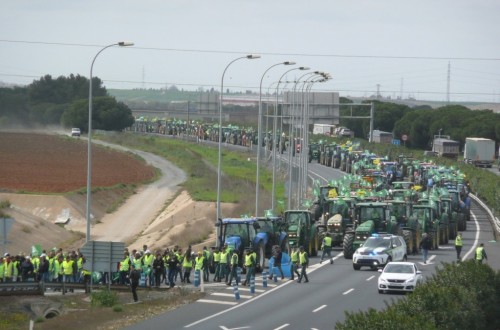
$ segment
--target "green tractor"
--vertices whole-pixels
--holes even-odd
[[[322,242],[324,237],[328,236],[332,238],[332,246],[342,246],[344,238],[345,232],[353,230],[354,223],[352,218],[355,199],[347,197],[342,197],[326,200],[324,207],[325,211],[323,214],[321,223],[318,227],[319,237],[319,241]]]
[[[284,212],[284,221],[288,236],[288,241],[291,248],[303,246],[310,256],[317,256],[320,244],[317,226],[310,211],[306,210],[288,210]]]
[[[437,216],[437,211],[435,207],[426,202],[424,204],[418,205],[413,205],[413,210],[412,217],[414,221],[418,221],[422,230],[422,233],[427,233],[431,237],[432,243],[432,249],[439,249],[440,234],[441,235],[439,218]]]
[[[310,145],[309,143],[308,154],[308,160],[310,164],[313,161],[311,160],[316,160],[319,164],[320,160],[320,145],[317,143],[311,143]]]
[[[402,230],[402,235],[405,241],[407,249],[407,255],[414,254],[418,253],[418,248],[420,243],[421,235],[421,230],[420,223],[410,216],[412,215],[413,204],[410,200],[406,200],[398,198],[394,200],[389,201],[393,206],[393,213]]]
[[[361,246],[366,240],[370,236],[375,233],[388,233],[402,236],[402,231],[394,216],[392,214],[392,206],[390,203],[382,202],[362,202],[355,205],[355,221],[353,229],[345,232],[343,244],[343,250],[344,258],[351,259],[355,250]]]

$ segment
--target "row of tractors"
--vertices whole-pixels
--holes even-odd
[[[399,156],[393,162],[367,152],[351,151],[348,147],[337,145],[329,145],[316,149],[320,152],[319,163],[339,169],[347,173],[342,179],[323,185],[315,184],[314,193],[315,197],[310,208],[296,210],[286,210],[279,216],[236,218],[219,219],[217,225],[218,246],[227,245],[230,249],[237,250],[242,257],[245,248],[250,248],[257,253],[257,268],[261,270],[265,267],[265,259],[272,256],[273,246],[279,246],[283,252],[289,252],[294,247],[303,246],[310,256],[316,256],[321,247],[324,236],[330,236],[334,245],[342,248],[344,257],[350,259],[357,248],[361,246],[368,237],[375,233],[389,233],[405,237],[408,255],[418,253],[420,241],[423,233],[428,233],[432,239],[433,249],[438,249],[440,245],[447,244],[449,239],[454,239],[458,232],[466,230],[466,222],[469,218],[468,210],[464,206],[463,199],[467,192],[467,187],[462,176],[455,171],[415,160],[410,156]],[[421,183],[426,183],[432,178],[433,186]]]

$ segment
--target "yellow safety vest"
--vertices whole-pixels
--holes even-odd
[[[143,259],[144,263],[144,266],[152,266],[153,262],[153,258],[154,260],[152,253],[151,255],[147,256],[149,255],[144,255]]]
[[[463,246],[462,238],[461,237],[457,235],[455,241],[455,246],[461,246],[459,247]]]
[[[255,251],[250,254],[253,256],[255,264],[257,263],[257,254]]]
[[[482,247],[478,247],[476,250],[476,260],[482,260],[483,258],[483,252],[484,248]]]
[[[332,238],[328,236],[326,236],[325,238],[324,236],[323,243],[324,247],[331,247],[332,245]]]
[[[120,271],[125,272],[129,270],[130,266],[130,260],[128,256],[120,263]]]
[[[64,260],[62,264],[63,272],[64,275],[73,275],[73,267],[74,261],[72,260],[68,261]]]
[[[12,261],[8,263],[5,263],[4,270],[4,274],[5,278],[9,278],[12,277],[13,273],[13,268],[14,264]]]
[[[78,270],[81,270],[83,267],[83,257],[79,257],[77,260],[77,266]]]
[[[231,265],[238,265],[238,256],[235,252],[232,256],[231,261]]]
[[[214,255],[214,262],[220,262],[221,256],[220,258],[221,254],[220,252],[214,252],[213,257]]]
[[[19,260],[18,262],[17,260],[12,262],[13,264],[13,268],[12,272],[14,277],[17,277],[19,273]]]
[[[297,251],[295,251],[291,253],[291,260],[293,263],[297,263],[299,260],[299,252]]]
[[[201,256],[202,257],[196,257],[195,264],[195,270],[201,270],[203,267],[203,265],[205,257]]]
[[[63,265],[62,267],[64,260],[63,262],[59,262],[59,260],[55,260],[55,264],[54,262],[55,268],[54,266],[55,271],[54,273],[59,275],[63,275],[64,274],[63,269]]]
[[[0,279],[3,279],[4,277],[4,273],[5,265],[4,267],[5,263],[3,262],[1,263],[0,264]]]
[[[299,256],[300,264],[302,265],[307,264],[307,252],[305,251],[299,254]]]
[[[245,266],[249,267],[253,266],[255,259],[253,259],[253,255],[252,254],[248,254],[246,255],[245,256]]]
[[[227,264],[227,252],[220,252],[220,263],[223,264]]]
[[[141,271],[142,269],[142,262],[140,258],[135,258],[137,259],[134,259],[133,263],[136,270]]]
[[[36,273],[37,273],[39,269],[40,261],[39,257],[34,257],[33,259],[32,257],[32,262],[35,274]]]
[[[186,257],[184,257],[183,264],[182,264],[184,268],[192,268],[192,261]]]

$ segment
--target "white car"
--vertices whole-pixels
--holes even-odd
[[[395,261],[407,261],[407,248],[403,237],[390,234],[374,234],[366,240],[353,254],[353,266],[354,270],[358,270],[364,266],[369,267],[373,270],[385,266],[388,262]]]
[[[413,292],[417,285],[423,284],[423,277],[421,271],[419,271],[415,263],[409,262],[391,262],[386,265],[384,269],[379,270],[381,273],[378,280],[378,292],[382,293],[391,291],[396,292]]]
[[[71,132],[71,136],[75,136],[80,137],[81,133],[80,128],[72,128]]]

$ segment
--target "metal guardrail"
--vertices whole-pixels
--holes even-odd
[[[488,214],[490,221],[494,227],[496,231],[495,236],[497,239],[500,235],[500,221],[493,213],[483,201],[482,201],[476,196],[472,194],[469,194],[473,200],[477,202]]]

